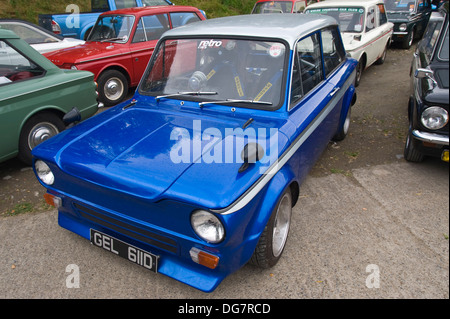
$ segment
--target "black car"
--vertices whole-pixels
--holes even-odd
[[[393,42],[399,42],[404,49],[409,49],[415,39],[420,39],[422,36],[429,20],[432,10],[432,2],[434,3],[437,1],[427,0],[384,0],[388,18],[388,20],[394,24]]]
[[[436,156],[447,162],[449,161],[449,44],[448,17],[449,3],[447,2],[441,6],[439,11],[432,14],[423,38],[419,43],[415,52],[411,68],[411,89],[408,109],[409,121],[409,130],[405,146],[404,156],[407,161],[416,162],[422,161],[425,156]]]

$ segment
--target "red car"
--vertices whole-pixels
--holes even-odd
[[[166,30],[190,23],[207,19],[198,8],[184,6],[160,6],[156,7],[130,8],[106,12],[100,15],[85,44],[44,54],[52,62],[62,69],[71,69],[86,70],[94,73],[98,86],[99,100],[107,106],[115,105],[123,100],[126,96],[130,87],[135,87],[139,82],[159,38]]]
[[[299,13],[303,12],[307,5],[320,1],[314,0],[282,0],[274,1],[264,0],[260,0],[256,2],[251,14],[272,13]]]

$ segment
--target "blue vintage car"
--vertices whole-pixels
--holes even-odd
[[[354,84],[357,61],[346,56],[336,21],[326,16],[306,15],[279,15],[275,14],[226,17],[193,24],[166,32],[161,38],[132,100],[105,111],[41,144],[33,150],[35,172],[42,185],[48,189],[46,200],[59,208],[59,225],[88,239],[94,244],[146,268],[166,275],[206,292],[214,290],[224,278],[249,262],[265,268],[274,266],[281,257],[288,235],[292,208],[298,200],[301,185],[310,170],[331,139],[342,140],[347,134],[350,122],[350,110],[356,99]]]

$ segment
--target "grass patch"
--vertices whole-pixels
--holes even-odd
[[[65,13],[67,5],[72,4],[78,5],[81,12],[91,12],[91,0],[42,0],[38,1],[20,0],[2,0],[0,3],[0,18],[13,18],[25,20],[37,24],[39,14],[60,13]],[[178,5],[184,5],[196,7],[205,11],[209,19],[214,18],[233,15],[249,14],[254,6],[255,0],[173,0]]]

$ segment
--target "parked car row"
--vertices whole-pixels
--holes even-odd
[[[197,8],[170,6],[125,9],[101,13],[85,44],[45,54],[46,59],[11,32],[0,29],[0,43],[7,47],[6,61],[0,60],[0,122],[17,133],[19,142],[12,141],[7,158],[17,155],[32,163],[37,179],[47,190],[45,201],[57,208],[59,225],[91,241],[93,245],[105,249],[149,270],[161,273],[206,292],[212,291],[229,275],[249,262],[263,268],[273,267],[281,257],[288,238],[292,208],[298,200],[302,184],[313,165],[331,140],[342,141],[349,133],[352,107],[357,99],[356,89],[363,69],[375,63],[383,64],[394,30],[382,1],[328,0],[306,5],[306,14],[255,14],[206,20]],[[405,160],[418,161],[426,155],[436,155],[448,162],[448,2],[433,15],[415,54],[411,70],[410,128],[405,148]],[[99,99],[111,105],[120,102],[127,87],[138,86],[133,97],[86,120],[97,108],[94,78],[98,81]],[[22,114],[20,128],[4,115],[30,104],[22,95],[39,104],[35,111]],[[64,106],[46,101],[47,97],[60,101]],[[38,84],[44,82],[44,91],[38,92]],[[14,150],[14,144],[23,146],[23,150]],[[73,127],[61,132],[71,122]]]

